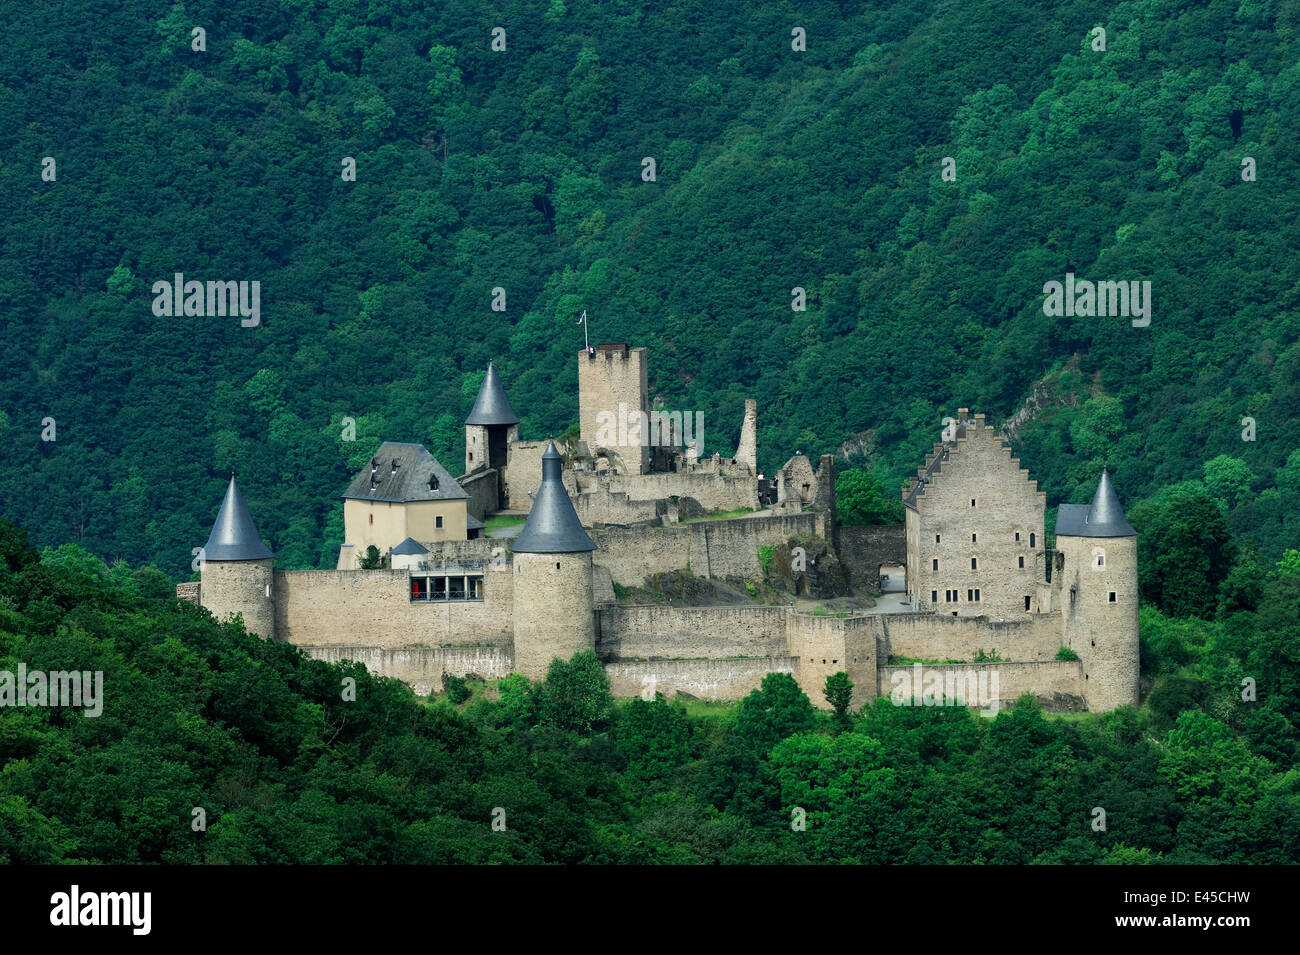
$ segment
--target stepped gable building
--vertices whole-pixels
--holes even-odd
[[[968,419],[968,409],[960,408],[955,424],[933,448],[904,495],[908,555],[907,572],[908,590],[918,608],[958,616],[986,616],[1004,620],[1035,611],[1040,580],[1045,582],[1046,552],[1044,521],[1046,498],[981,413]]]
[[[601,659],[615,694],[737,699],[757,688],[769,673],[789,673],[818,706],[826,677],[843,670],[854,684],[854,706],[886,694],[897,702],[942,700],[995,709],[1031,692],[1052,709],[1106,710],[1138,702],[1137,539],[1106,471],[1089,505],[1060,505],[1053,548],[1044,536],[1046,498],[982,415],[961,408],[903,492],[905,525],[836,528],[833,458],[825,454],[818,472],[799,454],[775,472],[771,509],[738,517],[691,521],[688,517],[757,506],[756,408],[748,401],[736,456],[700,459],[677,445],[640,457],[638,448],[578,443],[564,456],[554,442],[520,442],[517,417],[491,365],[466,423],[466,475],[454,480],[422,445],[385,441],[343,494],[346,538],[335,570],[277,571],[232,476],[203,553],[200,582],[179,585],[176,593],[226,620],[240,613],[249,631],[293,643],[318,660],[355,660],[428,694],[447,674],[495,680],[514,672],[541,680],[553,661],[590,649]],[[882,565],[905,565],[905,596],[877,593],[872,609],[831,614],[753,603],[683,606],[620,604],[615,589],[654,586],[667,575],[773,584],[775,567],[796,592],[807,593],[821,555],[834,558],[853,580],[876,582]],[[623,347],[579,354],[579,386],[594,400],[644,409],[644,350]],[[477,537],[478,519],[503,507],[527,518],[514,539]],[[385,567],[361,571],[356,559],[372,543],[386,559]]]
[[[485,525],[467,511],[468,495],[426,448],[418,444],[385,441],[343,494],[345,537],[336,566],[340,569],[357,569],[369,546],[374,545],[384,557],[408,537],[423,542],[473,539]]]

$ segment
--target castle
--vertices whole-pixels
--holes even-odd
[[[446,674],[496,679],[515,672],[540,680],[554,658],[595,650],[618,696],[662,694],[736,700],[756,688],[767,673],[790,673],[818,706],[827,676],[845,670],[854,684],[854,706],[876,697],[997,707],[1031,692],[1051,707],[1100,711],[1138,702],[1137,536],[1126,520],[1108,475],[1103,472],[1090,505],[1061,505],[1052,549],[1045,534],[1046,498],[982,415],[961,410],[904,490],[904,526],[841,528],[835,519],[833,458],[792,457],[769,481],[757,470],[755,401],[746,401],[737,454],[701,459],[683,418],[661,412],[648,400],[645,349],[605,343],[577,353],[581,437],[562,453],[555,440],[521,441],[519,420],[492,365],[466,421],[466,473],[455,479],[420,445],[385,442],[344,493],[345,539],[334,571],[282,571],[261,539],[233,476],[202,554],[200,582],[178,585],[178,594],[225,619],[239,613],[250,632],[293,643],[317,659],[353,659],[427,694]],[[770,579],[774,566],[804,589],[818,565],[839,565],[856,587],[873,591],[882,567],[905,566],[905,602],[886,594],[870,610],[836,613],[754,603],[707,606],[619,605],[614,588],[638,588],[658,574],[755,582]],[[513,512],[524,522],[514,537],[490,537],[485,519]],[[386,565],[357,569],[371,545]],[[643,426],[609,430],[611,413]],[[748,516],[692,520],[744,509]]]

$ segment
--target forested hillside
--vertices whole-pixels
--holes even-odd
[[[736,706],[701,714],[661,699],[615,702],[593,653],[553,663],[546,680],[534,686],[518,674],[501,681],[499,699],[419,701],[402,684],[369,675],[361,664],[311,661],[295,646],[261,639],[170,597],[170,583],[154,572],[118,573],[71,544],[39,556],[20,530],[0,520],[0,670],[19,667],[103,671],[102,714],[92,718],[62,707],[5,708],[0,735],[0,863],[796,863],[1293,863],[1300,855],[1300,782],[1293,715],[1300,703],[1294,620],[1300,588],[1300,552],[1269,572],[1258,612],[1239,612],[1223,623],[1168,620],[1152,609],[1143,611],[1143,669],[1162,680],[1145,705],[1070,721],[1042,714],[1031,696],[990,720],[963,707],[895,706],[882,697],[859,713],[817,712],[789,674],[774,674]],[[1258,701],[1241,701],[1242,673],[1257,681]]]
[[[561,432],[576,421],[577,314],[588,309],[593,337],[649,347],[652,391],[673,407],[705,410],[705,451],[734,451],[745,396],[758,398],[760,465],[851,445],[892,494],[961,404],[1003,421],[1036,396],[1015,448],[1052,503],[1087,501],[1103,463],[1130,509],[1146,501],[1148,529],[1181,518],[1172,498],[1208,501],[1268,566],[1300,538],[1300,188],[1293,131],[1300,125],[1300,0],[989,2],[757,5],[729,0],[448,4],[343,0],[180,3],[2,3],[8,41],[0,49],[0,513],[30,528],[37,544],[79,543],[94,553],[186,577],[233,469],[281,567],[332,566],[342,529],[338,494],[380,439],[424,442],[454,472],[463,457],[461,425],[489,359],[496,359],[528,438]],[[1150,279],[1153,308],[1148,328],[1119,317],[1046,317],[1042,286],[1069,273],[1092,280]],[[180,272],[188,279],[261,282],[260,326],[243,328],[238,317],[155,316],[151,286]],[[356,419],[356,442],[342,441],[344,417]],[[793,288],[806,289],[807,310],[792,310]],[[793,28],[806,30],[806,51],[792,50]],[[492,28],[505,28],[505,50],[492,50]],[[955,181],[940,178],[944,157],[955,159]],[[1106,27],[1104,52],[1089,39],[1096,25]],[[505,290],[505,311],[492,311],[493,288]]]

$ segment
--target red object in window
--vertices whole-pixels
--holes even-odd
[[[414,579],[411,584],[412,598],[418,597],[418,587]]]

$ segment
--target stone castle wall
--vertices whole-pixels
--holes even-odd
[[[507,463],[504,477],[510,510],[530,511],[532,503],[532,495],[536,493],[541,484],[542,464],[542,457],[547,445],[546,441],[532,442],[513,441],[508,445]]]
[[[601,658],[612,660],[784,656],[787,652],[786,619],[789,612],[785,607],[695,607],[630,606],[605,609],[598,612],[598,636],[597,651]]]
[[[581,523],[587,528],[595,524],[631,524],[657,521],[665,504],[657,500],[631,500],[625,492],[612,492],[602,485],[588,492],[575,494],[570,490],[571,499]]]
[[[996,709],[1011,708],[1023,693],[1032,693],[1052,709],[1077,709],[1083,704],[1084,685],[1081,662],[1075,661],[1041,661],[967,665],[930,665],[921,667],[921,690],[916,690],[917,672],[914,666],[885,666],[878,669],[877,695],[888,698],[897,686],[904,696],[920,698],[930,674],[937,674],[952,686],[969,687],[972,676],[978,687],[981,670],[985,675],[985,686],[992,690],[992,674],[997,673]]]
[[[879,568],[883,564],[905,564],[907,557],[905,524],[896,525],[842,526],[838,528],[837,550],[841,563],[845,567],[851,585],[856,589],[877,589]]]
[[[671,700],[679,695],[710,700],[739,700],[759,688],[764,677],[771,673],[794,673],[795,658],[782,656],[756,659],[730,659],[607,663],[604,668],[610,680],[612,693],[615,697],[628,698],[657,692]]]
[[[941,614],[901,613],[875,615],[864,618],[877,637],[878,656],[882,664],[892,655],[931,660],[972,660],[979,649],[990,655],[995,652],[1005,660],[1042,662],[1052,660],[1063,643],[1061,614],[1032,614],[1015,621],[995,621],[978,617],[953,617]]]
[[[845,672],[853,684],[852,709],[858,708],[874,696],[876,686],[877,654],[876,630],[871,624],[872,617],[854,617],[840,618],[790,612],[787,621],[787,640],[789,651],[798,661],[795,676],[802,690],[817,707],[830,707],[824,695],[826,679],[837,672]]]
[[[471,676],[491,681],[501,679],[513,672],[514,662],[510,647],[436,648],[407,647],[397,648],[366,646],[299,646],[306,656],[332,663],[350,660],[362,663],[373,674],[398,680],[411,686],[418,695],[426,695],[435,690],[441,692],[441,674],[464,677]]]
[[[469,497],[466,505],[467,513],[482,521],[486,515],[498,510],[498,487],[499,477],[496,469],[484,468],[457,478],[457,482]]]
[[[578,475],[577,488],[581,493],[602,485],[611,493],[625,493],[631,501],[655,501],[673,497],[694,499],[707,512],[723,512],[758,506],[756,478],[752,475],[721,472],[681,471],[649,474],[627,474],[607,475],[594,473]]]
[[[609,569],[615,582],[625,586],[642,586],[647,575],[689,568],[696,576],[755,578],[761,576],[758,552],[759,546],[779,546],[792,538],[825,537],[824,516],[814,513],[695,522],[668,527],[610,528],[594,531],[591,536],[599,548],[593,557],[596,563]]]
[[[275,572],[277,638],[304,646],[359,646],[395,649],[417,646],[476,645],[508,646],[513,632],[513,598],[510,572],[488,568],[484,573],[484,601],[411,602],[409,594],[409,573],[405,570]]]

